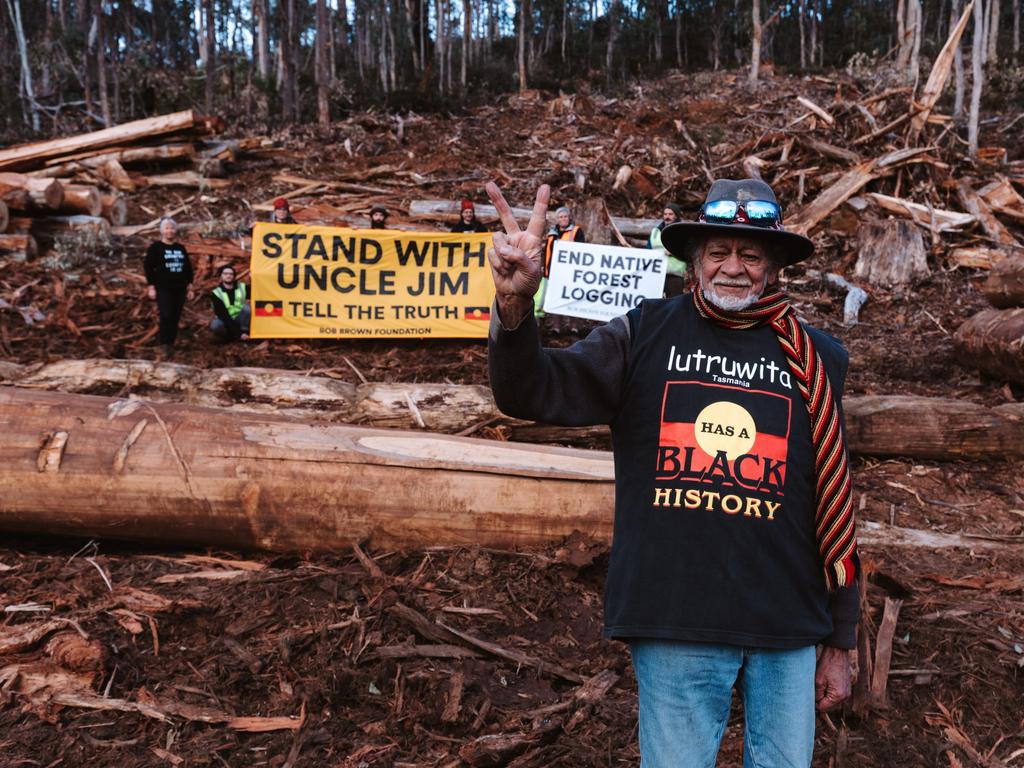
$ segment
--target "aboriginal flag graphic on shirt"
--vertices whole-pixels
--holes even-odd
[[[791,415],[791,399],[785,395],[733,386],[689,381],[666,382],[661,419],[657,478],[661,480],[693,480],[754,490],[771,491],[781,496],[785,478]]]

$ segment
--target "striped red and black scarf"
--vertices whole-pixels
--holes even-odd
[[[767,294],[744,310],[734,311],[722,310],[711,303],[699,288],[694,291],[695,305],[702,316],[723,327],[735,329],[747,329],[769,325],[775,333],[800,390],[809,413],[816,468],[816,536],[828,590],[852,585],[857,576],[858,560],[849,463],[845,438],[840,421],[840,413],[823,363],[813,344],[811,337],[798,321],[786,295],[780,292]]]

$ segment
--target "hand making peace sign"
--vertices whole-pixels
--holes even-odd
[[[526,231],[520,228],[507,201],[495,183],[489,182],[485,188],[488,196],[496,208],[505,231],[495,233],[493,237],[493,248],[489,250],[488,255],[496,291],[497,306],[501,321],[508,328],[516,327],[533,306],[533,297],[540,285],[545,239],[546,219],[550,190],[547,184],[538,188],[532,213]]]

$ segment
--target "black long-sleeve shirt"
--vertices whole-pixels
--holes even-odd
[[[698,316],[691,295],[647,302],[566,349],[542,349],[532,313],[515,330],[503,328],[494,310],[489,341],[489,376],[498,407],[509,415],[563,425],[611,424],[616,474],[616,503],[613,544],[605,593],[605,635],[618,638],[656,638],[782,648],[821,644],[842,648],[854,648],[859,606],[856,586],[827,593],[814,532],[815,469],[808,414],[773,331],[768,328],[731,331]],[[848,356],[836,340],[809,328],[838,399],[845,377]]]
[[[159,288],[166,287],[184,288],[193,281],[193,269],[185,247],[176,242],[169,245],[159,240],[151,244],[148,249],[144,261],[144,270],[147,283]]]

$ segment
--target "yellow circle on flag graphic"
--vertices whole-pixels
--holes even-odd
[[[707,406],[698,414],[694,425],[695,437],[700,448],[712,457],[717,455],[719,451],[725,452],[730,462],[748,452],[753,447],[756,437],[756,426],[750,413],[744,408],[736,403],[725,401],[718,401]]]

